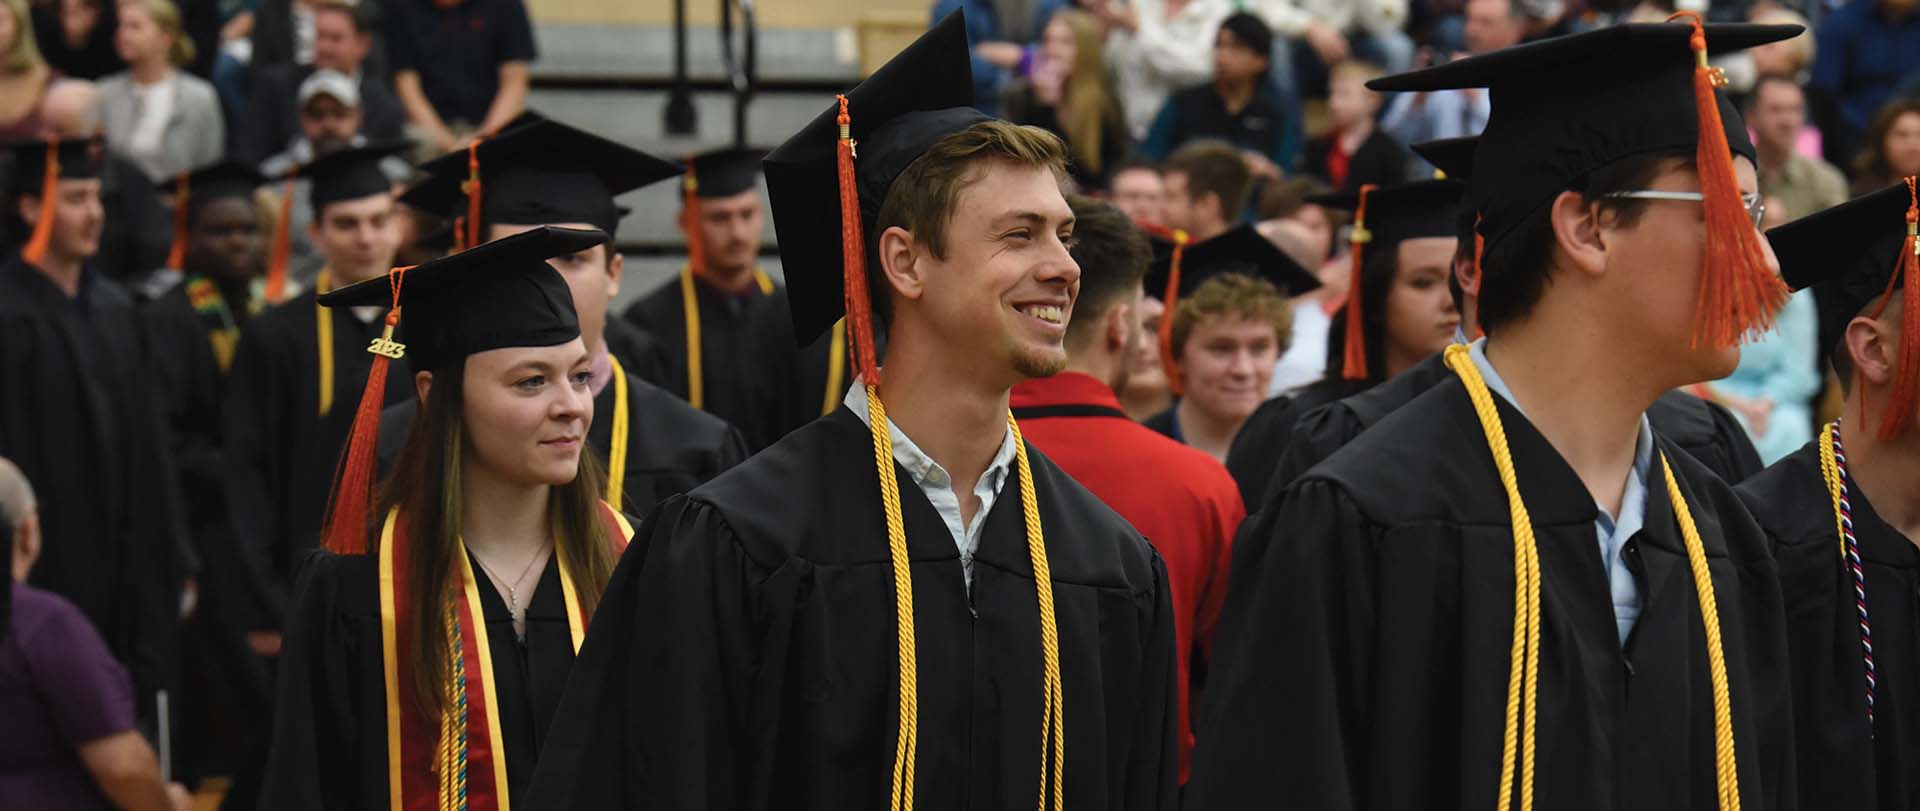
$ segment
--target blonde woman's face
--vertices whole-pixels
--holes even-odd
[[[1077,56],[1077,47],[1071,26],[1063,20],[1056,18],[1048,23],[1043,33],[1041,47],[1044,58],[1061,70],[1070,70]]]
[[[171,36],[162,30],[145,6],[137,3],[127,3],[119,6],[119,22],[115,38],[116,50],[121,59],[130,63],[143,61],[157,54],[164,54],[170,44]]]

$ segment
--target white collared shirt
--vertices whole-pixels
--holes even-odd
[[[888,423],[894,460],[906,470],[946,523],[960,554],[965,581],[970,592],[974,555],[978,548],[985,521],[1009,475],[1016,453],[1015,441],[1010,427],[1006,432],[999,450],[974,486],[974,494],[981,502],[970,527],[965,524],[950,474],[922,450],[889,418]],[[872,430],[866,387],[856,381],[842,402]]]

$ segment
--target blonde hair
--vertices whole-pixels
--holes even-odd
[[[5,52],[0,54],[0,73],[15,74],[27,73],[45,64],[35,39],[27,0],[0,0],[0,6],[14,18],[16,32],[13,41],[5,44]]]
[[[123,10],[132,7],[145,11],[157,27],[173,38],[167,53],[168,62],[177,68],[192,63],[196,55],[196,49],[190,37],[184,34],[181,11],[171,0],[119,0],[118,7]]]
[[[1075,42],[1075,56],[1063,89],[1059,116],[1064,133],[1077,163],[1090,172],[1097,173],[1103,169],[1102,156],[1104,129],[1116,111],[1114,96],[1108,78],[1101,33],[1092,15],[1078,9],[1070,8],[1056,12],[1053,19],[1068,26]]]
[[[1191,293],[1180,297],[1172,317],[1171,352],[1176,360],[1182,355],[1186,341],[1201,321],[1213,317],[1234,316],[1257,323],[1269,324],[1275,329],[1278,349],[1284,355],[1291,335],[1292,308],[1288,300],[1271,282],[1239,273],[1225,273],[1206,280]]]

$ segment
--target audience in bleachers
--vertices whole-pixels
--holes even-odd
[[[32,13],[34,34],[43,57],[52,68],[65,76],[93,80],[126,68],[115,49],[116,11],[112,0],[45,0],[33,4]]]
[[[1183,89],[1170,97],[1162,106],[1140,149],[1145,155],[1163,159],[1187,143],[1199,140],[1220,140],[1240,148],[1254,178],[1264,181],[1279,181],[1288,163],[1285,122],[1294,115],[1264,80],[1269,74],[1274,39],[1271,30],[1255,15],[1240,11],[1224,19],[1212,43],[1213,80]]]
[[[1858,196],[1898,182],[1904,177],[1920,173],[1920,98],[1895,98],[1877,113],[1867,130],[1854,165],[1853,195]]]
[[[1399,94],[1386,109],[1381,121],[1381,129],[1403,145],[1439,139],[1478,135],[1485,126],[1491,102],[1485,89],[1474,88],[1444,91]],[[1519,44],[1526,32],[1528,21],[1526,8],[1520,0],[1467,0],[1464,5],[1462,32],[1464,53],[1432,51],[1431,62],[1442,62],[1468,55],[1485,53]]]
[[[40,110],[45,93],[59,75],[48,67],[37,47],[25,0],[0,0],[0,142],[29,139],[37,136],[42,128]]]
[[[1366,82],[1383,74],[1380,68],[1363,62],[1348,61],[1336,66],[1332,72],[1327,104],[1330,126],[1326,134],[1309,142],[1305,153],[1302,171],[1339,189],[1351,191],[1369,183],[1380,187],[1405,181],[1410,158],[1405,147],[1380,129],[1377,118],[1382,102],[1381,95],[1364,87]]]
[[[415,139],[443,153],[463,145],[474,134],[496,132],[525,110],[530,78],[530,64],[537,56],[529,15],[522,0],[393,0],[384,7],[389,62],[395,89],[408,114]]]
[[[99,81],[101,116],[108,144],[138,165],[153,182],[166,181],[182,173],[220,160],[225,153],[225,125],[217,95],[210,83],[182,69],[195,58],[196,46],[184,33],[180,9],[170,0],[119,0],[116,49],[128,68]]]
[[[259,162],[287,148],[307,130],[306,118],[313,113],[304,98],[307,81],[320,71],[333,71],[351,81],[354,95],[343,107],[352,108],[355,131],[378,141],[402,137],[407,114],[383,77],[368,68],[375,40],[364,10],[339,0],[324,0],[311,7],[313,35],[312,59],[304,63],[292,62],[254,66],[246,120],[237,130],[236,157],[247,162]],[[334,115],[343,116],[349,111],[340,109]]]
[[[1105,189],[1110,172],[1131,154],[1131,139],[1106,66],[1099,22],[1091,15],[1078,9],[1063,9],[1055,13],[1043,29],[1040,48],[1034,54],[1030,72],[1007,87],[1002,108],[1003,117],[1016,123],[1040,126],[1061,136],[1070,149],[1070,168],[1077,183],[1085,189]]]
[[[1819,20],[1816,29],[1818,48],[1810,79],[1811,85],[1836,103],[1840,115],[1825,134],[1836,150],[1827,152],[1830,158],[1850,152],[1867,134],[1879,110],[1901,89],[1901,85],[1920,72],[1920,5],[1911,0],[1850,0]]]

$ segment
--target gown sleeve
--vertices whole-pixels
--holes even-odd
[[[274,563],[276,545],[283,543],[284,518],[279,509],[289,496],[282,472],[288,467],[282,455],[291,432],[276,394],[285,391],[286,358],[275,358],[275,336],[254,323],[239,340],[224,402],[227,417],[225,491],[230,524],[253,589],[247,628],[251,630],[278,630],[287,609],[288,583]]]
[[[1345,811],[1368,806],[1367,788],[1376,778],[1365,771],[1371,721],[1365,688],[1372,682],[1369,655],[1376,632],[1373,617],[1374,538],[1368,521],[1334,484],[1311,479],[1292,488],[1248,529],[1267,542],[1252,580],[1241,580],[1238,562],[1224,612],[1186,800],[1191,809],[1234,809],[1260,807],[1275,797],[1287,797],[1292,807]]]
[[[1720,464],[1712,465],[1728,484],[1737,484],[1758,473],[1765,467],[1748,433],[1725,407],[1710,401],[1703,401],[1711,415],[1714,440],[1720,449]]]
[[[1146,623],[1146,653],[1142,658],[1143,687],[1139,694],[1145,699],[1157,700],[1158,710],[1136,713],[1128,775],[1125,779],[1126,790],[1124,808],[1135,810],[1176,809],[1179,805],[1179,706],[1176,671],[1178,661],[1170,586],[1164,561],[1157,553],[1151,559],[1156,592],[1150,622]]]
[[[298,584],[285,631],[285,641],[278,664],[273,731],[259,807],[297,811],[358,808],[370,790],[363,783],[361,749],[365,742],[357,724],[384,723],[384,710],[361,705],[354,700],[355,657],[380,654],[360,649],[349,622],[342,588],[346,567],[355,563],[371,563],[315,552]]]

